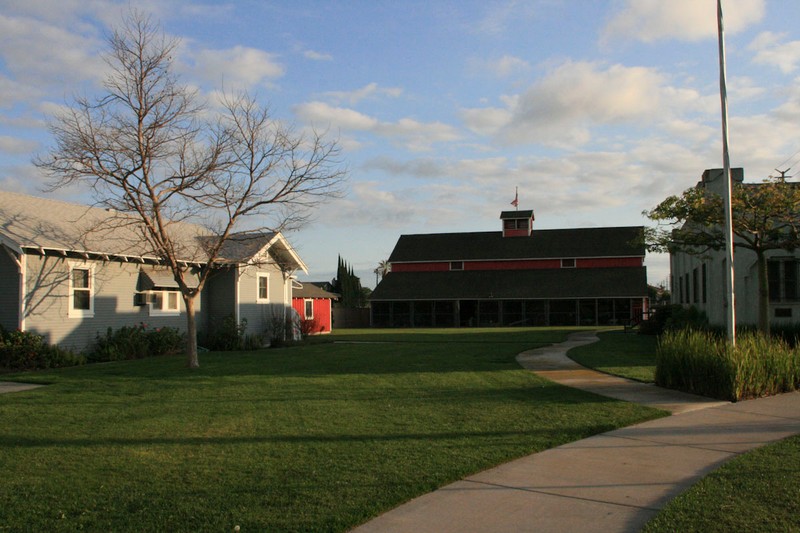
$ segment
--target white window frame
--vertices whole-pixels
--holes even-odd
[[[69,263],[68,282],[68,318],[89,318],[94,317],[95,278],[94,273],[94,265],[83,263]],[[75,289],[73,285],[73,271],[78,270],[88,271],[88,275],[89,309],[78,309],[74,308],[74,294],[75,290],[88,290],[84,288]]]
[[[178,316],[181,312],[181,296],[180,291],[160,290],[149,291],[148,306],[149,304],[149,316]],[[175,295],[176,303],[176,307],[169,308],[169,299],[170,295]],[[157,306],[157,298],[160,297],[160,306]]]
[[[264,272],[258,272],[256,276],[256,303],[270,303],[270,298],[269,274]],[[265,279],[267,294],[267,298],[262,298],[260,293],[261,283],[261,279]]]
[[[314,318],[314,300],[312,299],[304,299],[304,318],[307,320],[313,320]],[[310,314],[308,313],[309,309],[309,304],[311,304],[311,312]]]

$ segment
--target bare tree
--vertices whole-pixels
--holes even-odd
[[[167,39],[156,24],[141,12],[131,12],[120,28],[109,37],[109,51],[105,59],[110,69],[101,97],[93,99],[78,97],[65,111],[53,117],[50,126],[56,144],[47,156],[36,158],[35,164],[49,175],[53,189],[76,183],[90,186],[97,204],[117,212],[115,223],[134,229],[144,246],[172,270],[187,309],[187,354],[189,367],[198,367],[195,303],[215,265],[222,261],[223,248],[233,237],[298,227],[316,204],[339,193],[347,172],[339,162],[340,147],[316,132],[303,136],[275,119],[247,93],[224,97],[221,113],[207,109],[197,92],[180,83],[171,68],[178,41]],[[191,269],[198,270],[198,283],[186,283]],[[199,223],[205,228],[201,234],[189,235]]]

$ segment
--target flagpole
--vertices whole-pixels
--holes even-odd
[[[731,196],[731,190],[732,186],[731,179],[728,140],[728,117],[726,83],[726,71],[724,41],[724,30],[722,4],[722,0],[717,0],[717,12],[719,53],[720,87],[722,126],[723,164],[725,227],[726,251],[726,280],[727,302],[726,323],[729,342],[735,347],[736,341],[735,296],[734,283],[734,264],[733,231]]]

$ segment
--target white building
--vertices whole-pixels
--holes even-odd
[[[672,303],[695,307],[705,312],[711,324],[724,326],[726,322],[727,299],[726,280],[726,253],[724,249],[716,251],[712,250],[695,256],[684,252],[674,252],[670,254]],[[800,318],[800,293],[798,283],[798,268],[800,264],[800,251],[774,250],[767,252],[770,301],[770,322],[774,324],[791,323]],[[735,247],[734,256],[736,319],[738,325],[754,325],[758,323],[758,266],[755,252],[741,247]],[[710,169],[704,171],[701,180],[696,186],[719,195],[724,195],[724,169]],[[734,182],[743,182],[743,168],[730,169]]]

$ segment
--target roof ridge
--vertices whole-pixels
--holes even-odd
[[[534,237],[536,233],[546,232],[567,231],[580,231],[603,230],[638,229],[644,228],[644,225],[628,225],[624,226],[608,226],[586,227],[564,228],[541,228],[532,230],[531,237]],[[448,232],[426,233],[401,234],[401,237],[410,237],[444,235],[473,235],[502,234],[502,231],[474,231],[470,232]]]

